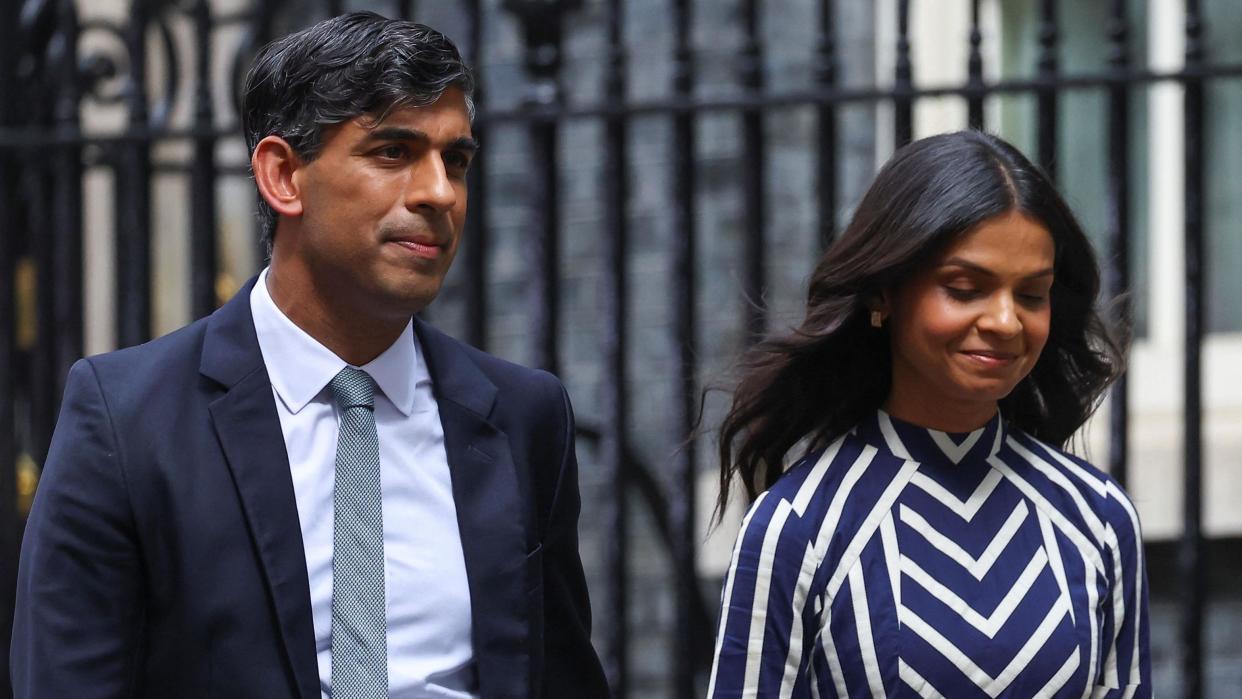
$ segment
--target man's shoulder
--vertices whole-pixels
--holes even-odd
[[[207,319],[201,319],[168,334],[141,344],[87,357],[79,363],[89,366],[101,391],[121,414],[127,412],[126,406],[138,412],[144,412],[143,406],[170,408],[185,401],[202,379],[199,371]]]
[[[144,343],[90,356],[85,358],[97,372],[131,372],[137,370],[155,370],[181,363],[188,363],[196,370],[201,356],[203,341],[209,318],[202,318],[167,334]]]
[[[437,344],[468,360],[484,374],[502,393],[536,391],[541,393],[550,391],[559,393],[561,389],[561,382],[556,376],[545,370],[528,367],[496,356],[456,338],[428,323],[420,322],[420,334],[424,340]]]

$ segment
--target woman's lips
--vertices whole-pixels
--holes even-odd
[[[981,366],[990,369],[1004,368],[1014,363],[1017,360],[1018,354],[981,350],[965,350],[960,352],[969,359]]]

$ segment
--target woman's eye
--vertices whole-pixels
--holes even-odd
[[[946,286],[945,288],[951,297],[961,300],[967,300],[975,298],[979,294],[978,290],[971,288],[952,286]]]

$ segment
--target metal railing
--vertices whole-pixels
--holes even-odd
[[[680,398],[671,409],[678,434],[692,434],[700,395],[698,240],[696,122],[707,113],[737,113],[745,168],[740,172],[745,235],[742,287],[748,299],[762,299],[768,286],[765,172],[771,156],[764,132],[765,117],[777,109],[813,108],[819,134],[814,149],[819,242],[826,245],[833,237],[841,190],[840,111],[851,104],[891,104],[895,143],[911,141],[917,101],[950,95],[967,101],[968,126],[986,129],[984,101],[1007,94],[1035,97],[1037,161],[1056,176],[1059,100],[1067,89],[1098,89],[1107,94],[1106,282],[1110,298],[1129,288],[1130,130],[1128,103],[1132,90],[1157,82],[1176,82],[1185,90],[1185,409],[1182,670],[1186,697],[1202,697],[1205,570],[1202,519],[1201,353],[1203,344],[1204,84],[1213,79],[1242,76],[1242,65],[1214,65],[1205,54],[1199,0],[1186,0],[1185,65],[1180,71],[1156,72],[1135,65],[1126,0],[1113,0],[1103,36],[1110,57],[1097,73],[1066,75],[1059,70],[1057,2],[1039,2],[1037,71],[1032,78],[986,81],[979,0],[970,0],[968,78],[964,84],[930,88],[915,84],[909,37],[910,0],[896,0],[895,66],[891,86],[859,87],[841,84],[836,1],[816,2],[815,80],[808,89],[776,93],[765,88],[759,0],[738,0],[743,39],[737,66],[742,93],[724,97],[699,94],[691,29],[708,3],[669,0],[672,82],[668,97],[638,101],[625,98],[636,76],[628,71],[624,1],[601,0],[606,62],[602,102],[569,105],[561,83],[564,19],[581,5],[574,1],[508,0],[496,4],[465,1],[464,43],[476,66],[487,66],[482,30],[502,13],[522,27],[528,95],[517,107],[489,108],[488,94],[478,94],[480,134],[516,125],[528,130],[532,152],[529,194],[538,217],[529,230],[540,253],[532,257],[531,334],[536,364],[557,372],[566,330],[560,323],[562,303],[559,137],[566,123],[593,119],[604,126],[606,250],[601,303],[603,385],[599,423],[581,428],[612,488],[602,507],[610,530],[605,590],[594,590],[612,613],[601,652],[617,696],[632,695],[627,587],[631,498],[651,511],[674,572],[676,611],[671,640],[673,696],[697,696],[709,662],[713,602],[704,598],[696,571],[696,489],[699,440],[691,440],[670,459],[676,472],[665,488],[632,448],[628,321],[642,309],[633,308],[626,209],[631,197],[630,125],[639,117],[666,117],[674,135],[669,178],[675,188],[674,235],[667,252],[672,261],[673,377]],[[234,90],[250,56],[296,3],[256,2],[252,11],[217,16],[208,2],[132,2],[124,25],[80,24],[75,3],[0,0],[0,504],[0,634],[6,658],[20,522],[17,464],[44,460],[68,366],[84,352],[83,173],[88,166],[115,171],[115,341],[122,346],[147,341],[152,325],[152,174],[189,171],[190,294],[193,317],[216,308],[219,264],[217,181],[246,174],[243,166],[218,164],[217,144],[236,135],[236,126],[219,127],[210,73],[213,32],[228,24],[247,28],[231,77]],[[466,340],[488,347],[489,178],[486,156],[471,174],[471,208],[465,253]],[[179,86],[170,82],[159,99],[146,94],[148,62],[178,60],[166,19],[177,12],[190,19],[195,34],[192,124],[172,129],[166,117]],[[127,106],[127,127],[106,137],[83,132],[79,106],[87,93]],[[1127,410],[1110,411],[1110,470],[1123,483],[1127,474]],[[110,32],[124,48],[124,57],[77,51],[84,32]],[[187,166],[152,161],[154,144],[188,140],[194,153]],[[749,304],[744,325],[752,341],[769,327],[762,305]],[[1125,380],[1114,388],[1114,405],[1127,405]],[[420,17],[416,2],[394,5],[406,17]],[[101,85],[119,76],[123,90],[102,95]],[[342,2],[329,2],[316,4],[327,13],[340,12]]]

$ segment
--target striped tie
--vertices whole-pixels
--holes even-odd
[[[380,464],[376,428],[373,410],[374,381],[363,371],[346,366],[329,383],[341,412],[335,466],[334,505],[331,686],[333,699],[382,699],[388,696],[386,656],[385,569]]]

